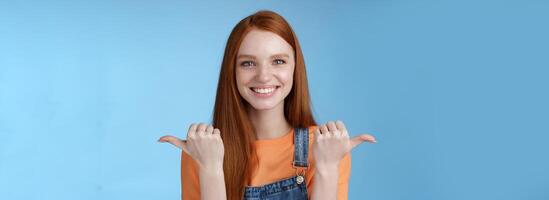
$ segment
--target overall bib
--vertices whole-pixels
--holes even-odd
[[[309,133],[308,128],[295,128],[294,133],[294,159],[292,164],[296,171],[296,176],[295,176],[261,186],[253,187],[246,186],[244,194],[244,200],[284,200],[288,199],[293,200],[307,200],[308,198],[304,174],[308,167],[308,161]]]

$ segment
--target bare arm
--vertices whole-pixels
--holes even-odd
[[[339,173],[339,169],[337,163],[336,165],[324,166],[317,166],[314,176],[312,193],[311,198],[313,200],[324,200],[322,199],[332,200],[336,199],[337,195],[337,188]]]
[[[223,169],[224,146],[220,134],[220,130],[204,123],[192,124],[191,125],[187,134],[187,140],[182,140],[176,137],[168,135],[160,138],[158,142],[168,142],[180,148],[194,160],[196,161],[199,169],[200,195],[200,199],[205,200],[226,200],[226,192]]]
[[[313,158],[316,165],[316,169],[313,180],[313,185],[311,197],[312,200],[319,200],[328,199],[332,200],[337,199],[338,193],[339,171],[340,160],[355,147],[365,141],[376,143],[375,139],[372,135],[364,134],[360,135],[351,139],[348,134],[347,130],[342,121],[333,122],[329,121],[326,125],[321,125],[314,131]]]
[[[218,168],[211,169],[201,168],[199,174],[200,183],[201,199],[204,200],[226,200],[226,190],[225,186],[224,175],[222,167]]]

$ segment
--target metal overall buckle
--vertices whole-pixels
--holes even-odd
[[[300,184],[304,182],[304,176],[309,167],[310,166],[304,167],[296,166],[295,163],[295,161],[293,161],[292,164],[295,169],[296,167],[296,178],[297,184]]]

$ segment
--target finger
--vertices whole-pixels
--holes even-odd
[[[185,141],[173,136],[167,135],[166,136],[162,136],[158,141],[163,143],[166,142],[167,142],[179,148],[183,148]]]
[[[216,128],[212,131],[212,135],[217,138],[221,139],[220,132],[220,130]]]
[[[220,129],[216,128],[212,130],[214,131],[212,133],[215,135],[220,135]]]
[[[326,128],[326,124],[325,126],[324,124],[320,126],[320,133],[323,134],[328,134],[329,132],[327,126]]]
[[[201,133],[205,132],[206,128],[207,127],[205,123],[201,123],[198,125],[197,132],[201,132]]]
[[[187,137],[195,136],[195,135],[197,128],[198,125],[194,123],[190,125],[188,132]]]
[[[337,128],[334,122],[332,121],[328,121],[326,125],[327,125],[329,131],[337,131]]]
[[[341,134],[339,130],[337,129],[336,125],[333,121],[329,121],[327,124],[327,126],[330,132],[331,133],[335,136],[340,136]]]
[[[337,120],[336,122],[336,126],[340,131],[342,134],[343,135],[348,135],[348,133],[347,129],[344,124],[341,120]]]
[[[357,146],[366,141],[370,142],[371,143],[377,143],[377,142],[373,136],[368,134],[362,134],[352,138],[351,141],[351,149]]]
[[[317,128],[319,127],[315,128],[313,132],[314,134],[314,140],[318,140],[320,138],[321,134],[319,128]]]
[[[208,125],[206,129],[206,133],[209,134],[213,134],[214,127],[212,125]]]
[[[186,153],[190,155],[187,145],[187,144],[186,140],[182,140],[176,137],[167,135],[162,137],[157,141],[162,142],[167,142],[179,148],[185,152]]]

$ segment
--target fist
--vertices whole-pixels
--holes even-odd
[[[202,169],[222,169],[223,165],[224,151],[224,146],[220,134],[220,130],[204,123],[198,124],[191,124],[187,134],[187,140],[182,140],[174,136],[168,135],[162,137],[157,141],[162,142],[168,142],[181,149],[193,158]]]
[[[373,143],[377,143],[374,137],[368,134],[362,134],[351,139],[343,122],[338,120],[337,122],[330,121],[323,125],[319,125],[317,129],[314,130],[314,142],[312,146],[313,158],[317,167],[328,167],[337,166],[342,158],[355,147],[366,141]]]

